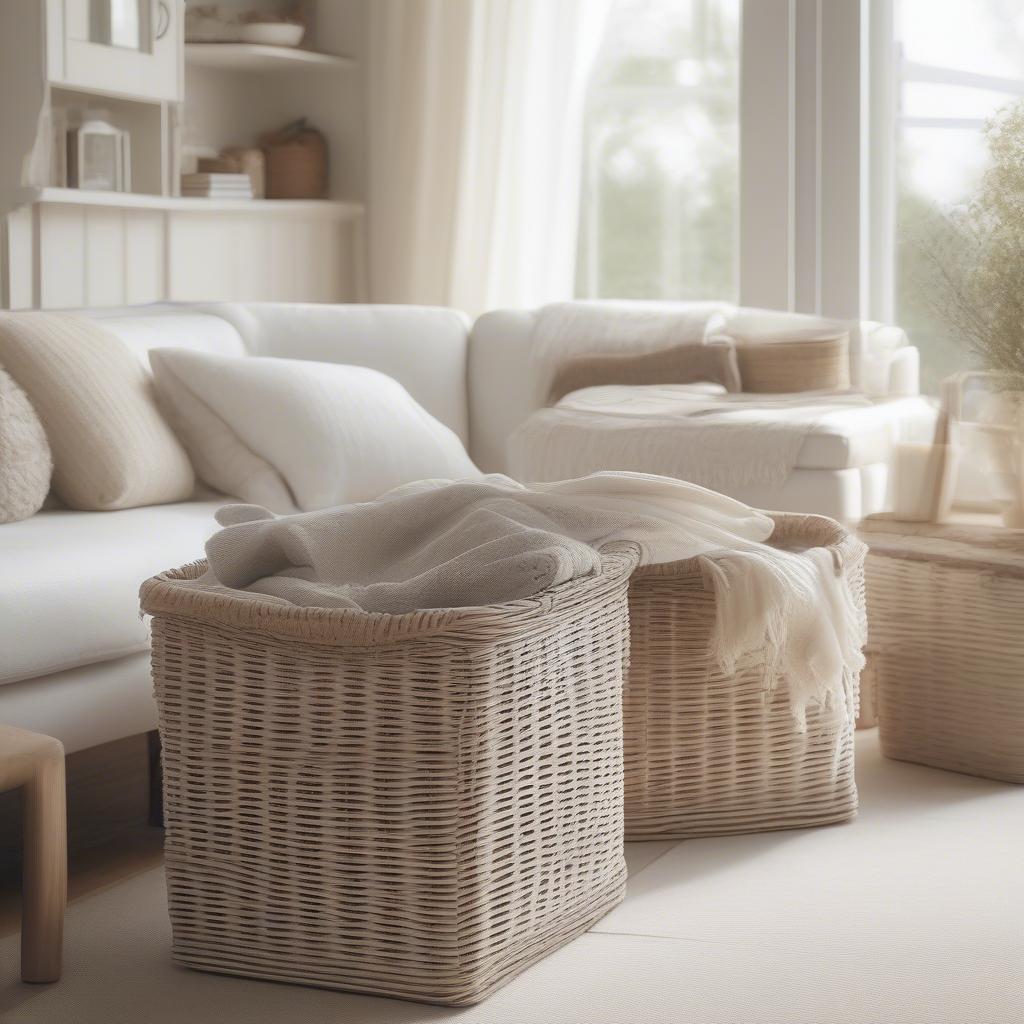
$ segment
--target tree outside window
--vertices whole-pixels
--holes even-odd
[[[579,296],[655,299],[735,299],[737,286],[738,83],[740,0],[618,0],[611,14],[606,39],[590,86],[585,125],[585,150],[577,286]]]

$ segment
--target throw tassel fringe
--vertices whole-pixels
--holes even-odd
[[[761,551],[749,550],[702,558],[706,578],[716,593],[717,618],[713,639],[713,656],[726,673],[734,672],[739,661],[756,652],[765,663],[765,691],[771,693],[782,680],[788,688],[791,711],[801,730],[806,729],[806,710],[814,704],[837,711],[852,699],[854,683],[864,665],[863,646],[866,639],[866,619],[827,549],[819,548],[796,554],[774,550],[769,557]]]

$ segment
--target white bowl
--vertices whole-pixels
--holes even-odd
[[[287,23],[267,23],[255,22],[242,25],[242,41],[257,44],[296,47],[301,43],[305,30],[303,25]]]

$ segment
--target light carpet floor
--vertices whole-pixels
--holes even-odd
[[[873,731],[857,736],[861,814],[850,825],[756,836],[629,845],[631,878],[627,900],[584,936],[534,967],[480,1006],[458,1010],[192,972],[172,965],[162,869],[150,871],[74,904],[68,912],[65,978],[53,987],[29,987],[17,982],[17,937],[0,943],[0,1020],[7,1024],[178,1024],[408,1024],[448,1020],[462,1024],[830,1024],[1020,1024],[1024,1015],[1024,788],[885,760]]]

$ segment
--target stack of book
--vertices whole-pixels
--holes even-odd
[[[253,195],[250,178],[247,174],[241,173],[208,172],[184,174],[181,179],[181,192],[182,196],[224,199],[252,199]]]

